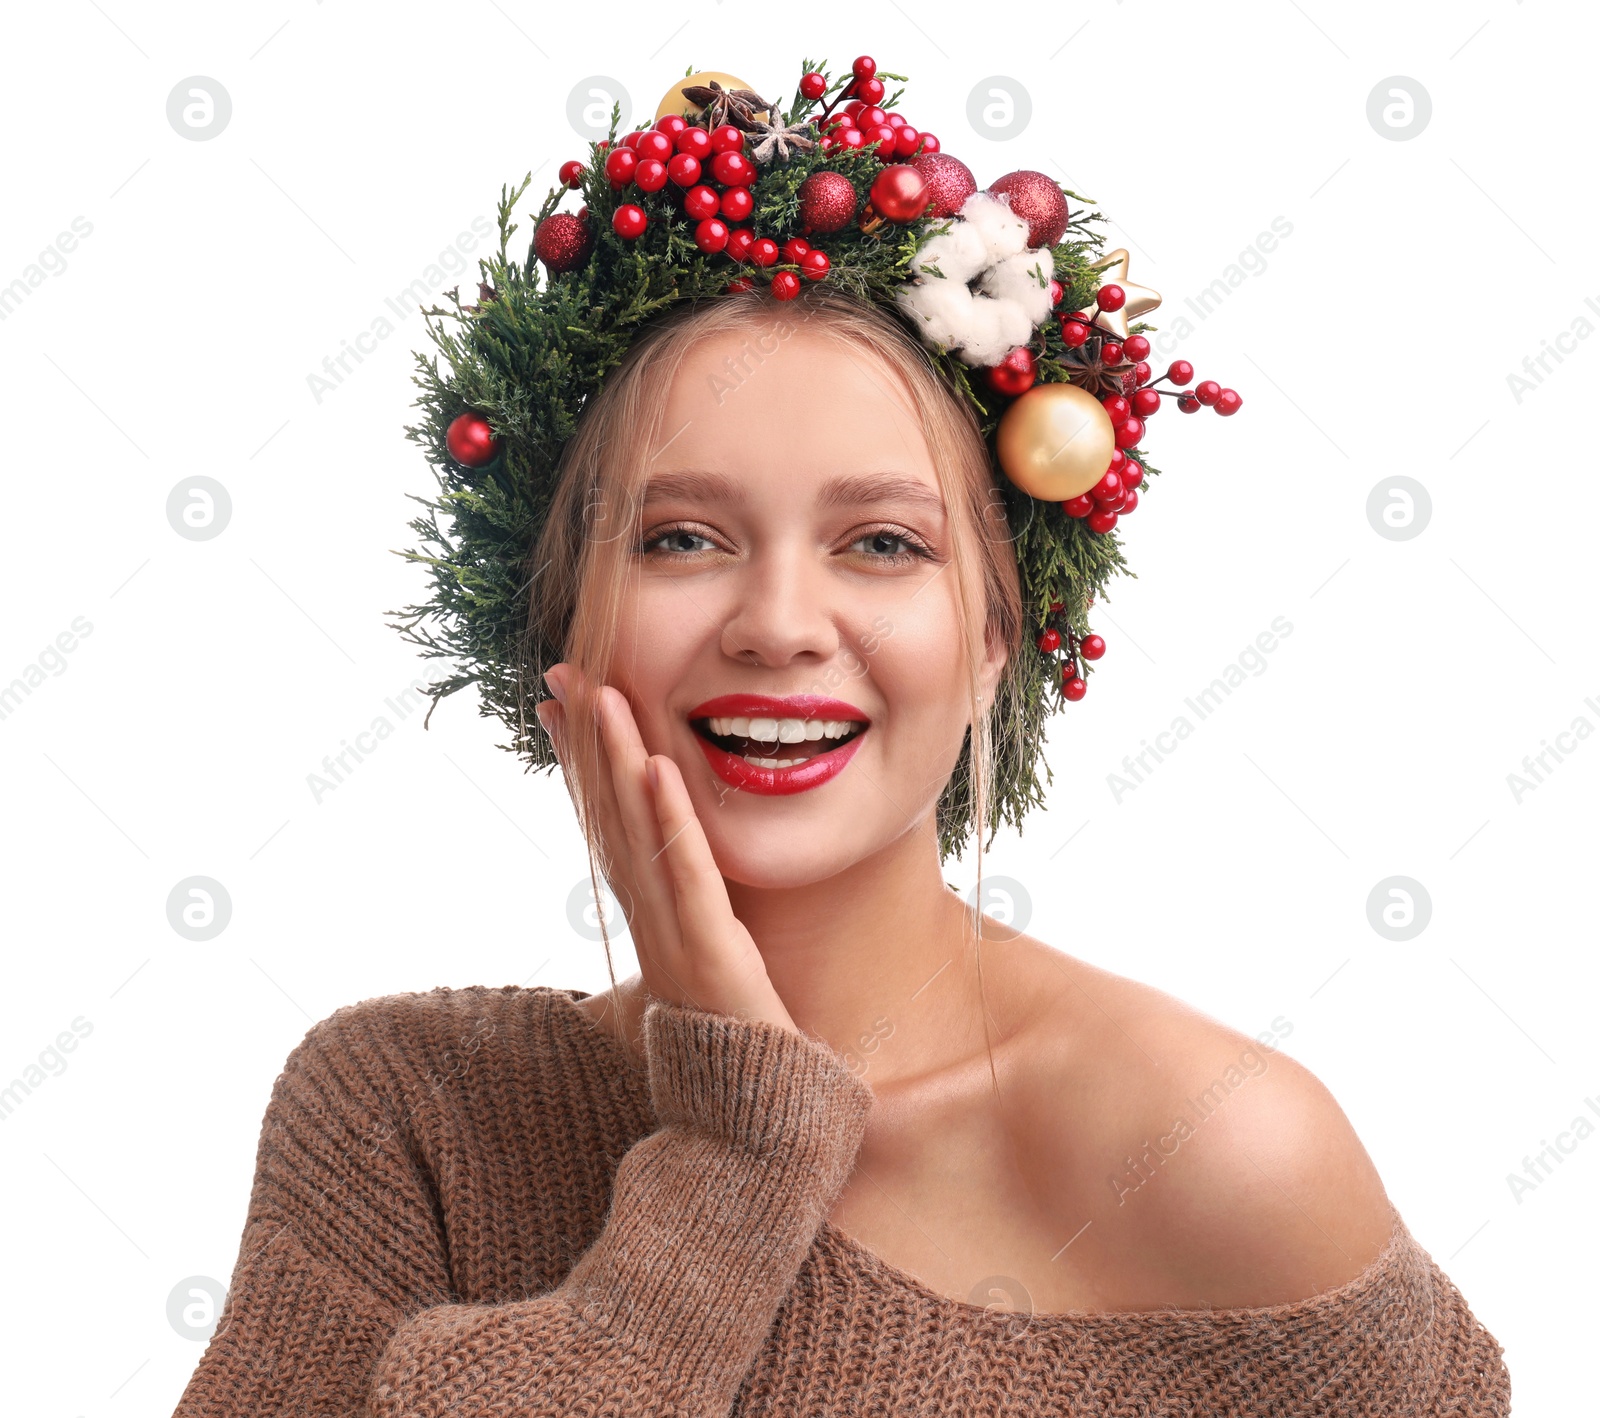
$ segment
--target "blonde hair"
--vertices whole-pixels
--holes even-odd
[[[767,326],[785,338],[798,324],[865,353],[908,387],[954,529],[951,560],[960,618],[959,651],[966,659],[969,730],[935,817],[936,841],[947,810],[970,806],[972,834],[978,845],[976,906],[972,908],[986,1042],[989,1022],[981,968],[983,835],[997,733],[1020,733],[1022,684],[1016,670],[1025,620],[1017,560],[988,453],[973,411],[936,367],[926,346],[891,312],[853,295],[809,286],[795,302],[777,306],[759,286],[749,292],[678,305],[645,326],[584,410],[563,450],[547,520],[528,561],[529,633],[519,656],[518,683],[525,721],[530,699],[547,698],[539,655],[556,651],[592,684],[603,683],[612,661],[653,448],[658,446],[667,391],[680,364],[698,342],[725,333]],[[589,713],[571,714],[564,770],[588,849],[591,881],[598,907],[601,874],[609,875],[596,832],[600,761],[599,730]],[[1005,647],[1007,659],[991,705],[981,703],[980,675],[985,641]],[[616,982],[602,909],[598,914],[613,990]]]

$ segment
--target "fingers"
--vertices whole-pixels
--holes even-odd
[[[580,732],[595,732],[598,757],[593,799],[588,806],[599,841],[602,870],[618,898],[637,948],[643,948],[649,937],[648,923],[641,918],[637,907],[638,895],[612,773],[604,741],[597,725],[581,720],[581,678],[571,666],[563,665],[557,673],[567,694],[566,703],[547,701],[538,708],[549,713],[552,739],[567,778],[567,787],[576,811],[578,796],[573,780],[577,771],[570,756],[573,736]],[[540,712],[541,723],[545,722],[546,713]]]
[[[744,952],[748,936],[733,915],[725,884],[676,763],[666,756],[652,757],[658,778],[655,809],[667,879],[671,887],[681,943],[690,958],[704,961],[717,960],[732,966]],[[758,954],[754,961],[746,960],[742,963],[752,969],[761,962]]]
[[[627,700],[615,687],[601,685],[596,696],[614,796],[631,861],[634,883],[649,921],[650,938],[657,946],[670,951],[679,945],[678,917],[665,861],[662,856],[662,837],[645,771],[647,754]]]

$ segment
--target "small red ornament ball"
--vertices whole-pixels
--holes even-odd
[[[788,263],[798,265],[803,257],[811,250],[810,243],[800,237],[792,237],[782,243],[781,250],[783,260]]]
[[[1096,304],[1101,311],[1114,312],[1123,308],[1126,302],[1126,292],[1121,286],[1114,284],[1107,284],[1099,289],[1096,296]]]
[[[1118,448],[1127,449],[1137,446],[1144,434],[1144,425],[1141,419],[1133,415],[1115,424],[1115,441]]]
[[[799,89],[802,96],[807,99],[813,101],[820,100],[826,91],[827,86],[825,77],[821,72],[811,71],[803,76],[800,82]]]
[[[1224,388],[1220,393],[1214,407],[1215,411],[1220,415],[1228,416],[1236,413],[1243,403],[1241,397],[1232,389]]]
[[[888,220],[897,224],[909,224],[922,216],[928,205],[929,195],[927,181],[911,164],[893,164],[883,169],[873,181],[870,193],[873,208]]]
[[[770,285],[772,295],[779,300],[792,300],[800,294],[801,285],[799,277],[792,272],[781,271],[773,275]]]
[[[552,274],[570,271],[581,265],[588,253],[591,240],[591,231],[587,222],[571,214],[557,213],[543,219],[536,227],[534,238],[535,253]]]
[[[1192,391],[1186,391],[1177,398],[1177,406],[1181,412],[1192,413],[1200,410],[1201,404]]]
[[[754,203],[753,196],[748,187],[728,187],[719,195],[720,214],[732,223],[746,220],[752,215]]]
[[[1085,323],[1072,319],[1064,319],[1061,324],[1061,332],[1064,344],[1069,348],[1078,348],[1085,344],[1090,337],[1089,327]]]
[[[753,290],[753,282],[747,277],[741,276],[728,283],[725,289],[725,293],[732,294]]]
[[[760,267],[771,266],[777,262],[780,250],[776,242],[770,238],[763,237],[754,240],[750,245],[748,255],[751,262]]]
[[[997,392],[1012,397],[1019,396],[1032,387],[1036,379],[1036,360],[1027,346],[1018,346],[1009,352],[1001,362],[987,369],[986,378],[989,386]]]
[[[482,467],[497,455],[500,445],[493,435],[488,422],[481,414],[466,412],[457,416],[449,425],[446,432],[446,445],[451,458],[463,466],[470,468]]]
[[[1217,402],[1222,392],[1222,388],[1218,382],[1213,380],[1205,380],[1196,385],[1193,392],[1194,396],[1201,404],[1209,406]]]
[[[807,177],[798,190],[799,214],[804,232],[832,233],[839,231],[852,221],[857,211],[858,201],[854,187],[843,174],[823,169]]]
[[[830,259],[824,251],[813,248],[800,258],[801,274],[807,279],[814,281],[823,279],[827,275],[831,265]]]
[[[952,155],[923,151],[911,159],[911,165],[925,178],[930,194],[930,203],[926,214],[931,218],[944,218],[953,216],[977,189],[975,178],[965,163]]]
[[[709,217],[698,222],[694,232],[694,241],[699,250],[708,254],[713,254],[727,247],[729,240],[729,227],[717,217]]]
[[[1180,386],[1187,385],[1193,377],[1193,367],[1191,363],[1185,360],[1176,360],[1169,365],[1166,377],[1174,383]]]
[[[678,152],[692,156],[701,161],[708,160],[713,150],[709,133],[705,128],[697,127],[686,127],[676,135],[675,145]]]
[[[748,186],[754,182],[757,174],[755,164],[741,153],[732,151],[717,152],[711,161],[712,176],[726,186]]]
[[[644,210],[633,204],[625,204],[618,207],[614,213],[612,223],[614,232],[625,240],[635,240],[646,230],[647,220]]]
[[[670,180],[679,187],[688,188],[700,182],[702,166],[700,160],[691,154],[684,152],[678,152],[667,162],[667,170]]]
[[[1123,344],[1124,353],[1128,359],[1139,362],[1147,359],[1151,349],[1150,341],[1141,335],[1132,335]]]
[[[1136,488],[1142,483],[1144,475],[1144,467],[1135,460],[1127,458],[1124,454],[1123,461],[1118,470],[1121,481],[1124,487],[1130,489]]]
[[[660,160],[652,157],[647,157],[639,160],[633,176],[634,185],[644,192],[648,193],[658,191],[665,186],[668,180],[668,166]]]
[[[1104,508],[1098,508],[1087,517],[1087,524],[1091,531],[1102,535],[1112,530],[1116,525],[1119,515],[1114,511]]]
[[[626,147],[618,147],[610,152],[605,162],[605,171],[612,183],[619,186],[631,181],[639,161],[638,155],[633,149]]]
[[[1052,246],[1062,238],[1068,226],[1068,209],[1067,200],[1058,183],[1042,173],[1031,170],[1020,170],[1007,174],[989,185],[988,191],[994,195],[1009,194],[1012,211],[1029,223],[1029,248]]]
[[[580,186],[584,167],[582,163],[577,160],[570,160],[562,164],[558,172],[559,181],[568,188],[575,189]]]
[[[1082,701],[1088,688],[1085,680],[1075,675],[1063,679],[1063,697],[1072,702]]]
[[[1046,628],[1038,637],[1037,642],[1039,650],[1049,653],[1056,651],[1060,647],[1061,638],[1059,632],[1052,628]]]
[[[689,126],[686,119],[680,114],[666,114],[656,120],[654,129],[674,138]]]
[[[674,139],[666,133],[656,129],[643,130],[633,147],[640,158],[651,157],[665,163],[672,155],[675,149]]]
[[[1080,653],[1084,659],[1094,661],[1103,657],[1106,647],[1105,642],[1102,637],[1097,634],[1091,634],[1083,639],[1080,643],[1079,648]]]
[[[1140,388],[1134,392],[1131,402],[1131,411],[1142,418],[1148,418],[1160,410],[1161,397],[1154,389]]]
[[[727,254],[732,260],[743,261],[747,258],[755,238],[753,233],[746,226],[731,229],[726,249]]]
[[[873,77],[864,79],[857,79],[852,87],[851,92],[862,99],[870,106],[874,106],[880,103],[884,97],[886,90],[882,81]]]
[[[917,153],[921,143],[920,131],[904,123],[896,124],[891,121],[888,125],[895,135],[895,156],[901,160],[905,160]],[[891,114],[890,119],[892,120],[899,115]]]
[[[714,189],[705,185],[697,185],[690,188],[684,195],[684,211],[686,216],[697,221],[708,219],[717,215],[720,209],[720,196]]]
[[[877,71],[876,61],[872,56],[862,55],[853,60],[852,73],[857,79],[866,79],[874,77]]]
[[[1062,502],[1061,507],[1066,514],[1075,518],[1086,518],[1095,510],[1096,505],[1093,497],[1087,492]]]

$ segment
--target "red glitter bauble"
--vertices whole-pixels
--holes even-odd
[[[539,222],[534,233],[534,252],[552,274],[570,271],[582,264],[588,253],[593,237],[588,223],[571,214],[555,213]]]
[[[798,191],[799,211],[803,232],[836,233],[849,224],[856,214],[858,201],[854,187],[842,173],[822,169],[805,179]]]
[[[928,185],[922,174],[909,164],[894,164],[883,169],[874,180],[870,191],[871,201],[875,210],[888,220],[897,224],[907,224],[921,217],[928,206]]]
[[[964,162],[950,154],[923,152],[912,158],[909,163],[925,178],[932,199],[925,215],[930,218],[945,218],[955,215],[968,198],[977,190],[975,178]]]
[[[1029,224],[1029,248],[1035,248],[1055,245],[1065,233],[1069,218],[1067,200],[1059,185],[1045,174],[1030,170],[1020,170],[1007,174],[989,185],[988,191],[993,194],[1009,194],[1012,210]]]

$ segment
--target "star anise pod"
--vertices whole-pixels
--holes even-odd
[[[704,109],[707,126],[712,128],[728,123],[745,132],[755,131],[759,121],[755,114],[770,112],[772,106],[757,93],[749,89],[724,89],[714,78],[706,85],[688,85],[682,91],[685,98]]]
[[[753,161],[764,163],[771,161],[775,151],[781,159],[788,160],[790,146],[801,152],[811,151],[816,145],[816,140],[811,136],[815,130],[809,120],[800,120],[784,125],[758,120],[750,131],[761,135],[751,154]]]
[[[1102,358],[1104,339],[1094,336],[1081,347],[1065,350],[1060,361],[1068,373],[1071,383],[1083,388],[1098,398],[1110,394],[1122,394],[1126,392],[1125,377],[1134,372],[1134,363],[1122,357],[1116,365],[1108,365]]]
[[[479,300],[469,308],[475,313],[480,312],[492,301],[498,298],[499,292],[492,284],[480,281],[479,286]]]

